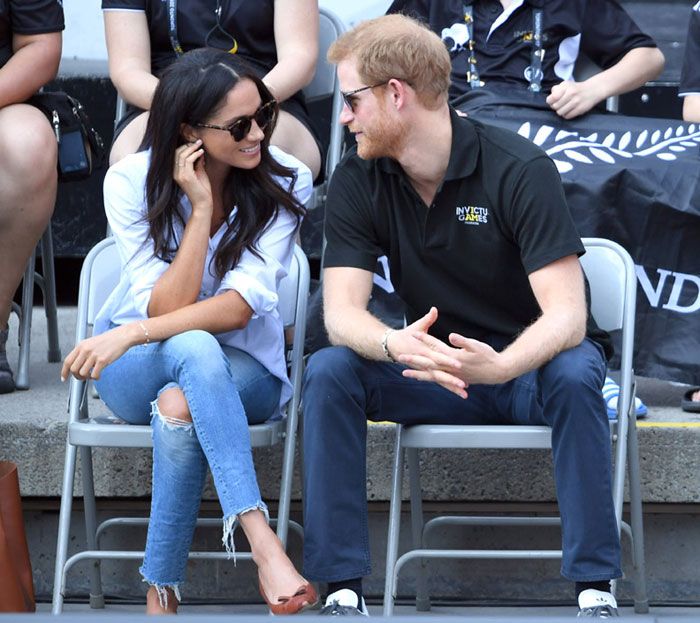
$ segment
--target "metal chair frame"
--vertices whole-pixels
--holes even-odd
[[[416,605],[418,610],[430,610],[425,564],[426,559],[557,559],[562,557],[562,550],[469,550],[428,548],[427,539],[431,530],[444,525],[557,525],[561,520],[557,517],[437,517],[424,524],[423,519],[418,450],[422,448],[551,448],[551,428],[543,426],[498,426],[418,425],[406,427],[397,424],[387,547],[384,605],[384,616],[392,616],[399,572],[407,562],[416,559],[422,561],[418,572]],[[618,406],[618,419],[611,423],[611,440],[614,444],[614,462],[613,497],[618,528],[631,538],[635,592],[634,601],[636,613],[648,613],[643,542],[642,506],[639,469],[639,456],[634,405],[634,376],[632,363],[636,296],[636,280],[633,262],[628,253],[617,243],[600,238],[585,238],[586,254],[580,259],[591,287],[591,311],[599,326],[608,331],[618,329],[622,330],[620,395]],[[413,549],[398,557],[404,456],[408,463]],[[622,521],[626,465],[629,471],[630,525]]]
[[[23,279],[21,305],[12,304],[13,311],[17,313],[19,320],[18,338],[19,346],[19,354],[17,372],[15,383],[17,389],[24,390],[29,389],[29,371],[30,349],[34,288],[35,284],[39,286],[43,295],[47,326],[48,347],[47,360],[52,363],[59,362],[61,358],[61,354],[58,335],[57,307],[52,234],[51,224],[49,221],[40,241],[42,257],[42,274],[35,272],[36,248],[32,253],[27,264]]]
[[[67,573],[73,565],[84,560],[93,560],[90,578],[90,606],[95,609],[105,607],[101,584],[100,559],[143,559],[144,551],[101,550],[98,540],[106,528],[117,525],[142,525],[149,520],[141,518],[111,518],[97,526],[97,512],[93,478],[92,447],[146,448],[152,446],[150,425],[127,425],[90,420],[88,410],[87,383],[71,377],[68,406],[69,418],[58,532],[52,612],[59,615],[62,611]],[[286,408],[287,418],[249,426],[252,447],[270,447],[283,442],[284,450],[276,532],[285,547],[290,526],[301,535],[301,526],[289,520],[292,481],[302,374],[307,302],[309,286],[309,266],[303,251],[296,246],[290,273],[280,284],[279,307],[286,333],[293,327],[293,341],[287,353],[293,396]],[[97,312],[119,279],[120,264],[114,240],[109,238],[97,244],[86,257],[81,273],[76,334],[76,343],[87,337]],[[67,557],[77,450],[81,459],[87,549]],[[189,559],[228,559],[228,553],[220,551],[207,552],[198,551],[189,553]],[[221,520],[199,519],[198,526],[221,525]],[[250,552],[237,552],[236,560],[253,560]]]

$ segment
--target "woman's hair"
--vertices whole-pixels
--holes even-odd
[[[155,256],[168,261],[175,253],[174,225],[177,219],[184,227],[184,217],[179,209],[183,192],[173,178],[175,150],[186,141],[182,133],[183,124],[195,125],[206,122],[225,104],[226,96],[241,80],[248,79],[255,83],[263,104],[274,99],[263,83],[241,59],[227,52],[204,48],[185,53],[164,71],[155,92],[144,138],[140,149],[151,148],[151,157],[146,180],[145,196],[147,204],[146,220],[149,224]],[[236,265],[245,249],[261,257],[255,243],[281,207],[295,215],[299,224],[306,210],[291,192],[296,179],[295,171],[278,163],[269,153],[269,140],[275,125],[276,115],[264,131],[260,163],[254,169],[239,169],[231,167],[224,194],[237,209],[235,218],[226,230],[214,254],[214,269],[219,278]],[[281,186],[274,176],[289,180]]]
[[[354,59],[359,76],[368,85],[384,83],[393,78],[403,80],[412,86],[420,102],[426,107],[437,108],[446,102],[450,83],[451,63],[449,54],[442,40],[424,24],[406,15],[392,14],[361,22],[356,27],[340,36],[330,47],[327,56],[329,61],[336,64],[344,60]]]

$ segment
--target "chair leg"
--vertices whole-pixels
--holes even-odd
[[[76,447],[67,442],[66,449],[59,519],[52,605],[52,615],[58,615],[62,612],[65,589],[65,573],[64,569],[67,558],[68,543],[70,536],[70,523],[72,507],[74,477],[75,473]]]
[[[649,612],[649,605],[646,584],[643,521],[643,516],[640,475],[639,470],[639,453],[636,423],[636,416],[633,412],[635,407],[632,405],[628,433],[628,463],[630,498],[630,504],[633,556],[635,574],[634,583],[634,608],[636,613],[645,614]]]
[[[422,492],[420,480],[419,454],[417,448],[408,448],[406,452],[409,474],[411,513],[412,536],[414,549],[420,549],[424,547],[423,538],[423,532],[424,522],[422,506]],[[417,611],[429,611],[431,607],[427,581],[426,559],[421,559],[417,574],[416,607]]]
[[[84,512],[87,550],[94,550],[98,548],[96,539],[97,521],[92,458],[91,447],[81,446],[80,451],[84,506]],[[101,583],[101,566],[99,560],[93,560],[90,566],[90,607],[94,609],[104,608],[104,598]]]
[[[395,569],[398,553],[398,543],[400,528],[401,504],[403,474],[404,452],[401,442],[402,426],[397,423],[393,470],[387,543],[383,616],[392,616],[397,586],[397,577],[395,580]]]
[[[48,361],[53,363],[61,361],[61,354],[58,335],[57,308],[54,262],[54,260],[51,224],[49,223],[42,237],[41,243],[42,249],[42,270],[44,285],[44,304],[47,321],[48,349]]]
[[[290,506],[293,473],[296,441],[297,418],[296,414],[289,413],[287,417],[294,418],[294,422],[288,422],[287,433],[284,442],[284,451],[277,521],[277,528],[276,532],[284,548],[287,549]],[[295,399],[289,409],[298,409]]]
[[[22,390],[29,389],[29,363],[31,331],[34,285],[35,272],[34,271],[36,252],[34,251],[29,259],[23,280],[22,298],[19,331],[19,359],[16,380],[15,379],[16,388]]]

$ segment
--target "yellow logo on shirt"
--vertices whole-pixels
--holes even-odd
[[[473,225],[488,224],[488,208],[473,206],[458,206],[456,209],[456,214],[457,220],[467,225]]]

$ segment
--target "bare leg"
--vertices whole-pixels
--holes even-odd
[[[285,111],[280,111],[278,122],[271,138],[271,143],[300,160],[310,168],[314,179],[318,176],[321,166],[321,157],[315,140],[307,128],[297,119]]]
[[[114,164],[129,154],[135,153],[138,149],[144,136],[149,114],[148,112],[144,112],[132,120],[122,131],[114,143],[110,152],[109,162],[110,166]]]
[[[258,567],[260,581],[267,597],[274,604],[280,596],[292,596],[306,581],[296,570],[284,550],[275,532],[270,528],[262,511],[252,510],[239,515],[239,522],[251,546],[254,561]],[[192,421],[185,395],[180,388],[172,388],[162,392],[158,400],[158,408],[163,417],[172,424],[187,424]],[[155,593],[155,599],[147,597],[147,614],[151,606],[151,601],[154,601],[154,607],[161,608],[155,588],[151,587],[148,594]],[[168,598],[168,607],[172,606],[169,593]],[[176,610],[178,601],[172,601]]]
[[[177,598],[172,590],[167,588],[163,589],[167,592],[167,605],[165,608],[161,603],[157,590],[154,586],[150,586],[147,592],[147,599],[146,614],[151,615],[157,615],[176,614],[179,604]]]
[[[239,522],[251,546],[254,561],[257,565],[260,582],[265,593],[271,603],[276,603],[279,597],[289,597],[294,595],[298,589],[308,582],[299,574],[285,552],[279,539],[276,534],[269,526],[263,513],[257,509],[239,515]]]
[[[11,300],[24,272],[28,259],[50,220],[55,205],[57,182],[57,143],[51,127],[44,115],[34,107],[22,104],[8,106],[0,110],[0,267],[0,329],[6,327],[11,307]]]

